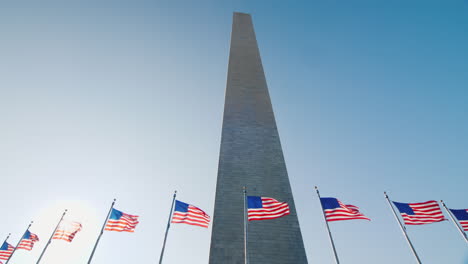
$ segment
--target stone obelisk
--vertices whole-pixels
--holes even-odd
[[[305,251],[294,202],[272,107],[250,14],[234,13],[231,40],[220,153],[209,264],[244,264],[244,213],[243,186],[247,187],[248,195],[270,197],[289,204],[290,208],[290,215],[275,219],[249,222],[248,241],[248,254],[249,264],[302,264],[307,263]]]

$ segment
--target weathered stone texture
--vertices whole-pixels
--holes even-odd
[[[250,264],[305,264],[307,260],[285,163],[259,52],[251,18],[249,14],[234,13],[231,40],[225,103],[215,205],[209,264],[244,264],[243,198],[242,188],[246,185],[249,195],[271,197],[290,204],[291,215],[276,219],[261,221],[253,221],[249,223],[249,240],[248,244]]]

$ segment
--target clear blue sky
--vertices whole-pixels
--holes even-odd
[[[318,185],[323,196],[332,196],[359,207],[372,221],[350,221],[330,223],[342,263],[414,263],[413,257],[383,196],[385,189],[393,200],[404,202],[418,202],[443,199],[451,208],[468,208],[467,186],[468,180],[468,0],[443,1],[172,1],[19,1],[0,2],[0,171],[3,215],[0,219],[0,239],[12,232],[11,243],[16,243],[30,220],[36,221],[31,230],[42,239],[31,252],[19,252],[9,264],[34,263],[64,208],[70,209],[69,219],[82,221],[83,229],[72,244],[53,242],[43,264],[81,264],[85,262],[113,198],[117,198],[116,209],[139,215],[141,221],[135,234],[104,233],[93,263],[155,263],[159,257],[172,194],[177,188],[180,200],[199,206],[212,215],[213,209],[232,16],[233,11],[252,13],[281,138],[309,261],[320,264],[334,263],[314,186]],[[429,225],[408,227],[408,232],[424,263],[468,263],[468,251],[465,243],[449,221]],[[175,224],[169,234],[165,263],[207,263],[211,230]]]

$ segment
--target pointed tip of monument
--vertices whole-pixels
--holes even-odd
[[[238,12],[233,12],[233,15],[250,16],[252,15],[250,13]]]

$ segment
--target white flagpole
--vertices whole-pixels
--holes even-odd
[[[247,193],[245,185],[243,188],[244,202],[244,263],[247,264],[249,263],[248,258],[248,246],[247,248],[248,242],[248,216],[247,212],[248,208],[247,201]]]
[[[160,257],[159,264],[162,264],[162,261],[165,249],[166,242],[171,222],[172,214],[174,206],[175,199],[176,197],[177,191],[174,191],[173,199],[172,202],[169,216],[168,221],[168,222],[165,234],[163,245]]]
[[[389,199],[389,198],[385,191],[384,193],[385,197],[395,217],[395,218],[399,224],[400,227],[415,257],[418,263],[421,264],[421,261],[414,248],[406,232],[406,229],[400,221]]]
[[[43,256],[47,249],[50,244],[53,237],[64,217],[67,212],[67,210],[66,208],[61,217],[61,218],[57,224],[52,234],[49,239],[40,256],[36,263],[37,264],[39,264]]]
[[[468,239],[465,232],[461,229],[458,223],[459,222],[455,220],[451,211],[448,209],[443,201],[444,200],[439,201],[441,202],[444,208],[445,208],[448,213],[454,224],[460,232],[460,233],[463,237],[468,244]]]
[[[105,229],[105,227],[110,216],[112,212],[114,205],[116,201],[116,199],[114,199],[112,203],[103,225],[101,229],[100,233],[95,244],[91,254],[87,263],[90,264],[96,249],[101,237],[102,236]]]
[[[332,236],[331,232],[329,228],[328,221],[327,221],[323,206],[321,202],[321,199],[319,191],[317,186],[315,186],[315,187],[319,200],[322,209],[322,213],[326,224],[326,226],[330,240],[334,254],[335,260],[337,264],[341,263],[339,261],[339,259],[337,253]]]
[[[8,238],[9,238],[11,234],[10,232],[4,241],[4,243],[7,242]],[[3,245],[3,244],[2,243],[2,245]]]

